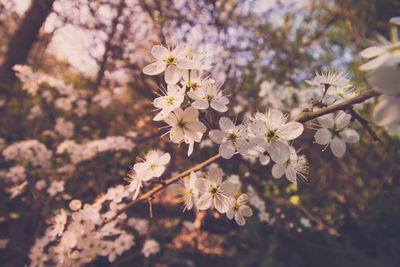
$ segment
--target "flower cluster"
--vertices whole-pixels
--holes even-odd
[[[70,154],[71,160],[75,165],[83,161],[92,159],[99,153],[110,151],[117,151],[121,150],[132,151],[135,145],[130,139],[123,136],[109,136],[103,139],[99,139],[90,141],[84,144],[78,144],[74,141],[70,140],[66,140],[58,145],[56,150],[56,154],[62,154],[66,152]]]
[[[48,165],[50,160],[52,156],[52,151],[48,150],[45,145],[41,143],[37,140],[24,140],[26,141],[17,142],[10,145],[3,150],[2,153],[6,160],[15,160],[20,161],[25,160],[31,163],[35,167],[39,166],[44,167]]]
[[[117,256],[128,250],[134,245],[133,236],[122,229],[122,223],[128,217],[120,211],[126,207],[125,200],[136,199],[143,181],[148,181],[155,177],[161,177],[170,159],[169,153],[164,153],[160,151],[150,150],[142,161],[135,164],[133,168],[135,175],[130,175],[130,182],[127,186],[119,185],[109,188],[106,193],[97,198],[93,204],[83,204],[78,200],[72,200],[69,206],[73,212],[62,210],[53,218],[53,225],[47,229],[44,236],[36,240],[35,244],[30,251],[31,266],[43,266],[44,264],[73,265],[79,266],[90,262],[98,256],[107,256],[109,261],[113,262]],[[143,246],[142,252],[146,258],[159,251],[159,244],[154,240],[146,240]],[[140,225],[133,225],[141,235],[147,232],[147,221],[137,220],[129,222]],[[50,195],[54,195],[65,187],[63,180],[61,184],[54,181],[47,191]]]

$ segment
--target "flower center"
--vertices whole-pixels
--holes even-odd
[[[166,60],[167,66],[176,65],[176,58],[172,56],[169,56]]]
[[[148,167],[152,170],[154,170],[157,166],[157,165],[153,163],[154,164],[152,164]]]
[[[172,105],[173,105],[174,98],[172,97],[168,99],[167,104]]]
[[[228,139],[234,143],[237,141],[238,137],[236,133],[231,133],[228,135]]]
[[[279,138],[278,137],[276,133],[276,131],[271,130],[267,130],[269,131],[265,134],[265,136],[268,140],[269,141]]]
[[[211,187],[210,186],[209,191],[212,196],[216,196],[218,193],[218,188],[216,187]]]
[[[205,100],[209,102],[210,103],[213,101],[214,97],[213,95],[209,94],[205,96]]]
[[[181,120],[179,122],[178,120],[177,126],[178,128],[183,129],[185,127],[185,123]]]

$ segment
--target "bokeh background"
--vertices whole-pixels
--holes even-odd
[[[39,168],[26,161],[17,162],[25,168],[28,189],[19,198],[9,199],[7,179],[0,179],[0,238],[10,239],[8,245],[0,251],[0,266],[23,266],[27,264],[30,247],[46,228],[48,220],[60,206],[67,208],[70,199],[77,198],[89,203],[111,186],[123,183],[130,166],[150,149],[157,148],[172,154],[172,160],[163,178],[168,178],[176,172],[183,171],[217,153],[217,148],[207,141],[188,158],[185,147],[170,143],[160,123],[152,121],[154,92],[164,84],[162,76],[144,76],[141,69],[152,61],[150,51],[152,45],[169,40],[176,43],[188,42],[198,50],[208,52],[214,62],[212,76],[224,82],[223,88],[231,101],[228,116],[241,121],[250,113],[274,107],[293,115],[304,109],[303,92],[308,88],[305,79],[311,79],[316,71],[333,69],[347,72],[359,91],[370,89],[365,74],[356,70],[362,61],[357,53],[377,41],[379,35],[390,38],[389,18],[400,15],[400,2],[393,0],[279,0],[223,0],[217,1],[140,0],[0,0],[0,136],[2,140],[0,150],[17,141],[37,139],[53,152],[66,137],[54,130],[58,117],[73,122],[73,134],[67,138],[81,143],[113,136],[127,136],[135,145],[133,149],[99,153],[89,160],[76,163],[67,155],[55,154],[46,168]],[[110,264],[104,257],[95,260],[88,266],[202,266],[206,265],[247,266],[400,266],[400,146],[398,138],[394,138],[378,127],[372,127],[384,144],[377,143],[359,124],[356,128],[362,137],[360,143],[349,146],[343,159],[334,157],[329,150],[313,143],[313,124],[307,124],[305,132],[296,143],[310,162],[308,182],[295,187],[284,178],[273,179],[270,167],[236,156],[230,160],[219,159],[217,163],[231,179],[240,178],[242,192],[252,191],[266,207],[260,210],[253,206],[254,214],[242,228],[214,211],[182,213],[183,206],[178,197],[179,184],[155,196],[153,204],[153,218],[149,218],[148,203],[142,203],[127,211],[128,216],[149,219],[149,235],[160,243],[160,252],[148,258],[141,256],[139,244]],[[33,95],[22,89],[23,85],[11,69],[16,64],[29,65],[33,71],[56,77],[80,92],[80,99],[86,101],[86,114],[79,116],[71,109],[61,109],[43,97],[43,92],[50,91],[54,99],[63,97],[46,82],[37,84],[39,94]],[[65,180],[65,191],[56,197],[37,193],[33,184],[42,179],[48,181]],[[4,176],[15,163],[0,156],[0,167]],[[362,115],[369,120],[373,100],[357,108]],[[135,232],[135,243],[140,244],[144,237]]]

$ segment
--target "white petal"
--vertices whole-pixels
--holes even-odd
[[[195,187],[199,193],[203,193],[207,192],[208,188],[210,184],[210,183],[207,179],[201,178],[199,178],[195,180]]]
[[[168,57],[169,53],[168,54],[168,49],[162,46],[158,45],[154,45],[151,50],[151,54],[152,54],[154,58],[161,61],[166,59]]]
[[[234,215],[234,213],[233,209],[229,209],[226,213],[228,219],[233,219]]]
[[[239,204],[237,205],[243,205],[247,203],[248,201],[248,195],[246,194],[241,194],[238,198],[236,202]]]
[[[217,101],[212,101],[211,103],[211,107],[215,110],[222,113],[227,111],[228,109],[226,105],[221,102]]]
[[[247,217],[251,217],[253,213],[251,208],[249,206],[245,205],[246,206],[242,206],[239,208],[239,212],[242,216]]]
[[[360,138],[359,134],[354,130],[352,129],[347,128],[345,129],[339,133],[339,134],[344,141],[348,143],[355,143],[359,142]]]
[[[190,50],[190,46],[187,44],[181,44],[177,46],[171,53],[173,55],[179,58],[185,56]]]
[[[351,115],[340,110],[335,119],[336,127],[337,129],[341,129],[348,125],[350,123]]]
[[[153,171],[154,177],[160,177],[165,170],[167,168],[164,166],[160,166],[156,167]]]
[[[228,199],[224,196],[222,196],[219,194],[217,194],[214,198],[214,205],[217,211],[221,212],[219,213],[224,213],[228,211],[229,209],[229,207],[230,199]]]
[[[207,101],[203,99],[198,99],[200,100],[196,100],[190,105],[193,107],[197,109],[205,109],[209,108],[209,104],[208,101]]]
[[[194,121],[198,118],[199,114],[198,110],[192,107],[188,107],[183,113],[183,115],[182,117],[184,122],[190,122]]]
[[[282,126],[278,129],[277,134],[281,139],[286,140],[292,140],[296,138],[301,135],[304,129],[303,125],[301,123],[295,122],[290,122]]]
[[[157,163],[161,165],[165,165],[169,162],[171,157],[169,153],[165,153],[160,157],[159,158],[159,159]]]
[[[400,109],[400,103],[399,99],[395,99],[395,97],[389,98],[391,97],[382,96],[379,98],[379,102],[376,106],[374,110],[373,117],[374,121],[380,126],[384,126],[392,123],[399,119]]]
[[[222,180],[223,173],[221,168],[216,167],[212,167],[208,172],[208,176],[213,186],[219,186],[221,184]]]
[[[235,184],[232,183],[228,181],[224,181],[220,186],[219,189],[223,195],[230,197],[233,197],[235,190]]]
[[[324,128],[320,128],[322,129],[318,129],[315,135],[315,139],[316,143],[321,144],[319,145],[324,145],[328,144],[331,140],[332,136],[331,132],[328,129]]]
[[[181,73],[179,69],[176,66],[172,65],[170,66],[168,66],[165,70],[165,75],[164,77],[167,84],[176,84],[179,80],[181,77]]]
[[[274,178],[281,178],[285,173],[286,168],[286,164],[275,164],[272,168],[272,174]]]
[[[267,148],[267,150],[270,155],[271,159],[277,163],[284,163],[289,159],[290,153],[289,146],[287,143],[280,141],[272,141],[270,145]]]
[[[197,202],[197,208],[200,210],[205,210],[210,208],[211,207],[213,198],[212,197],[209,193],[206,193],[202,195]]]
[[[219,150],[219,152],[223,158],[228,159],[232,158],[236,150],[235,145],[230,141],[228,141],[220,145]]]
[[[360,66],[359,69],[362,71],[366,71],[378,68],[380,66],[391,57],[391,53],[387,52],[384,53],[375,58]]]
[[[231,131],[235,129],[235,125],[233,123],[229,118],[225,117],[221,117],[219,121],[219,125],[222,131],[227,132]]]
[[[182,141],[183,137],[183,135],[184,135],[182,130],[180,129],[176,129],[173,131],[171,130],[170,134],[170,138],[172,142],[176,143],[180,143]]]
[[[333,129],[334,125],[334,121],[332,115],[330,114],[326,114],[322,116],[317,118],[318,122],[322,127],[327,128]]]
[[[334,137],[331,142],[330,145],[332,152],[336,157],[343,157],[345,153],[346,149],[346,145],[344,141],[341,139],[337,137]]]
[[[148,65],[143,68],[143,73],[147,75],[157,75],[161,73],[165,70],[166,66],[166,63],[162,61],[157,61],[153,63]]]
[[[235,216],[235,221],[236,221],[238,225],[242,226],[245,225],[245,220],[243,216],[242,216],[238,213],[236,213]]]
[[[289,165],[289,167],[288,165],[285,171],[285,174],[288,180],[296,185],[297,183],[297,179],[296,174],[297,174],[296,170],[293,165]]]
[[[267,116],[267,125],[268,129],[273,130],[275,130],[279,128],[285,121],[283,113],[279,110],[273,109],[271,110],[269,110]]]
[[[372,58],[377,56],[385,52],[386,51],[386,47],[382,46],[375,46],[364,49],[360,52],[360,56],[364,58]]]
[[[378,89],[384,93],[389,94],[396,94],[400,91],[399,87],[400,81],[400,70],[398,66],[400,60],[397,60],[392,63],[383,65],[378,68],[371,73],[368,79],[371,85]]]
[[[270,157],[267,155],[261,154],[259,158],[261,165],[265,166],[266,165],[270,162]]]
[[[225,142],[227,134],[224,132],[220,130],[212,130],[209,132],[209,136],[210,138],[214,143],[221,144],[224,142]]]
[[[263,136],[267,131],[267,129],[263,121],[259,120],[257,120],[250,125],[250,129],[253,134],[257,136]]]

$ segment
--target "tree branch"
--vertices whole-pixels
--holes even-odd
[[[345,110],[350,108],[351,107],[355,104],[361,103],[370,98],[375,97],[380,95],[381,93],[375,90],[368,90],[351,99],[345,101],[341,103],[324,108],[314,112],[311,112],[307,111],[302,113],[293,120],[298,122],[303,123],[324,115],[330,113],[341,110]]]

